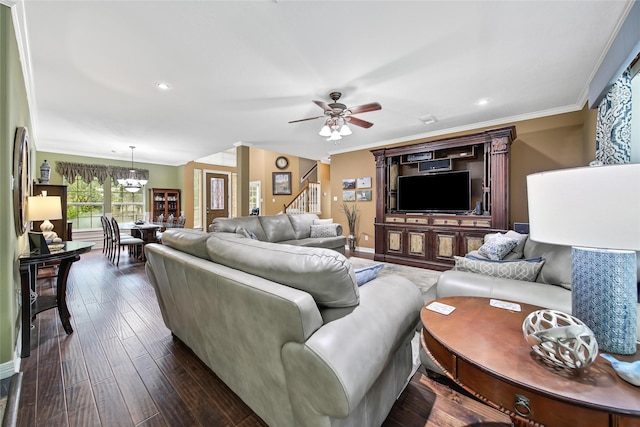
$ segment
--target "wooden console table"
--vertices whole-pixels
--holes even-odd
[[[601,426],[622,427],[640,426],[640,389],[620,379],[606,360],[598,357],[594,363],[578,373],[550,367],[541,362],[523,338],[522,324],[526,316],[540,307],[520,303],[522,311],[516,312],[490,306],[488,298],[470,297],[450,297],[436,300],[456,308],[450,315],[443,315],[423,308],[420,315],[423,323],[422,345],[433,360],[454,381],[486,403],[508,414],[516,426],[543,425],[565,427],[597,427]],[[627,356],[615,355],[619,360],[632,361],[640,359],[640,350],[635,355]]]
[[[82,242],[66,241],[63,249],[47,254],[24,254],[19,257],[21,281],[22,338],[21,357],[26,357],[30,356],[31,319],[38,313],[52,308],[57,307],[62,324],[66,333],[70,335],[73,331],[69,320],[70,316],[66,302],[66,289],[68,275],[72,264],[80,259],[80,254],[89,252],[94,245],[94,242]],[[38,265],[51,262],[59,262],[56,289],[56,295],[38,297],[32,305],[30,300],[31,290],[35,291]]]

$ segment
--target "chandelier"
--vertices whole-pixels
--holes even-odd
[[[117,182],[120,185],[128,192],[134,193],[140,190],[148,181],[144,179],[137,179],[137,175],[134,168],[133,157],[133,151],[135,148],[135,146],[129,146],[132,152],[131,157],[131,168],[129,171],[129,176],[125,179],[118,179]]]
[[[331,116],[326,119],[324,124],[319,133],[320,136],[327,137],[327,141],[336,141],[341,140],[343,136],[347,136],[352,134],[351,130],[347,124],[344,117],[339,117]]]

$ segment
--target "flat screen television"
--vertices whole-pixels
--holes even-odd
[[[470,174],[468,170],[442,173],[404,176],[398,177],[397,194],[397,210],[404,212],[449,213],[459,213],[471,210],[471,185]]]

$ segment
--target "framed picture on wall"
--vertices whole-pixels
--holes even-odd
[[[371,201],[372,199],[372,190],[357,190],[356,193],[356,197],[358,201]]]
[[[371,188],[372,184],[372,178],[370,177],[363,177],[361,178],[357,178],[357,188]]]
[[[347,190],[342,192],[342,197],[343,201],[355,201],[356,199],[356,195],[354,190]]]
[[[354,179],[343,179],[342,182],[342,188],[345,189],[355,189],[356,187],[356,180]]]
[[[273,172],[272,175],[273,182],[272,183],[272,189],[273,195],[291,195],[292,193],[291,172]]]

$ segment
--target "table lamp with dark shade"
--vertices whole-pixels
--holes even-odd
[[[640,248],[640,164],[624,164],[564,169],[527,175],[527,183],[530,235],[531,240],[545,243],[572,246],[572,314],[587,324],[593,331],[601,351],[623,354],[632,354],[636,352],[638,286],[638,252]]]
[[[27,219],[30,221],[43,221],[40,227],[41,230],[45,239],[49,243],[62,241],[53,230],[54,226],[49,220],[62,219],[61,196],[47,196],[45,192],[40,196],[32,196],[28,197],[27,206]]]

